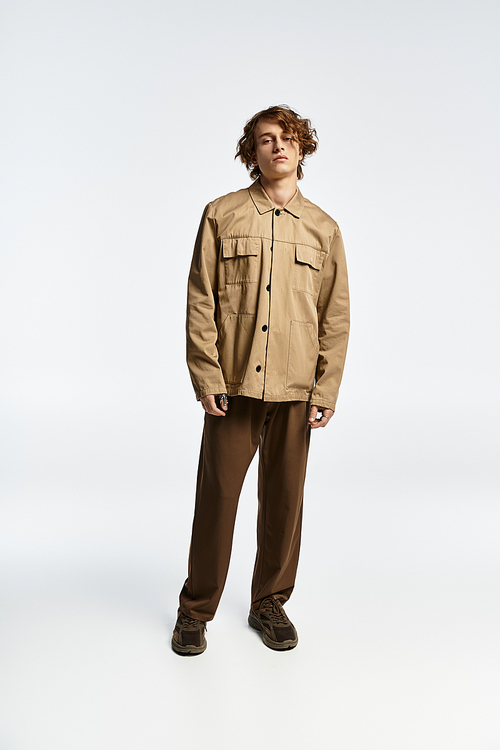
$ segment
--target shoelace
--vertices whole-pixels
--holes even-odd
[[[273,624],[284,625],[288,625],[289,623],[288,617],[286,615],[281,604],[275,599],[271,597],[263,601],[263,610],[268,617],[272,620]],[[269,602],[270,608],[268,605]]]
[[[181,623],[183,626],[190,627],[199,627],[200,623],[205,629],[206,627],[206,623],[197,619],[181,614]]]

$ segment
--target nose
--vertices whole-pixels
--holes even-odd
[[[284,148],[282,141],[279,137],[276,139],[275,148],[274,150],[278,152],[285,149]]]

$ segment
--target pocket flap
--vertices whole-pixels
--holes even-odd
[[[257,256],[259,253],[261,242],[260,238],[239,238],[235,239],[222,239],[222,254],[224,258],[232,258],[242,256]]]
[[[321,270],[325,254],[321,250],[305,245],[296,245],[295,249],[296,261],[303,264],[306,264],[317,270]]]

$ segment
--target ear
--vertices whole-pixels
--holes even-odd
[[[258,165],[258,161],[255,152],[253,152],[251,161],[254,166],[256,166]]]

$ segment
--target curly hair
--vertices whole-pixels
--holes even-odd
[[[303,179],[303,166],[305,157],[314,153],[318,147],[318,139],[316,131],[312,126],[309,119],[302,118],[287,105],[275,105],[254,115],[245,125],[242,136],[238,141],[235,159],[239,157],[242,162],[250,172],[250,177],[255,180],[260,174],[260,168],[252,162],[255,157],[254,131],[258,121],[262,118],[277,120],[282,129],[291,134],[302,150],[302,155],[297,168],[297,179]]]

